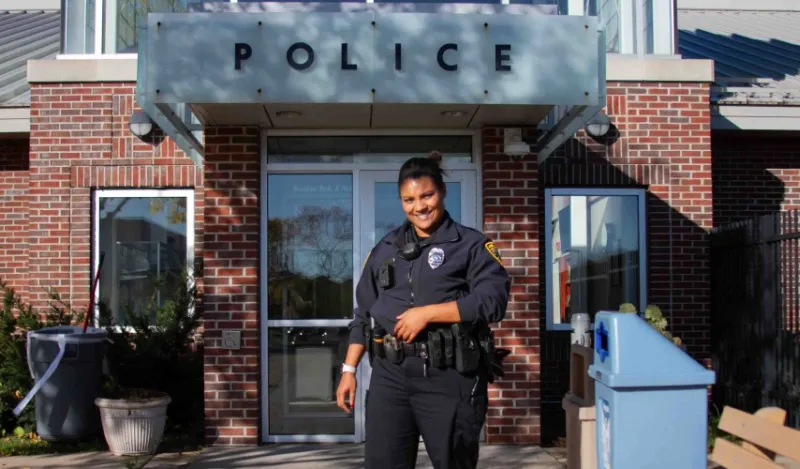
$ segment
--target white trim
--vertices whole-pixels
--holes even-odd
[[[93,282],[99,260],[99,223],[100,215],[99,210],[101,198],[144,198],[181,197],[186,198],[186,216],[187,268],[188,274],[194,281],[195,241],[195,196],[194,189],[144,189],[133,188],[129,189],[97,189],[92,192],[92,211],[91,252],[92,264],[90,268],[90,282]],[[100,298],[100,281],[99,278],[95,295],[94,327],[99,327],[97,303]],[[188,313],[194,315],[194,307]],[[107,269],[108,265],[104,263],[103,270]]]
[[[0,4],[2,10],[13,11],[26,11],[30,12],[38,10],[61,10],[61,0],[5,0]]]
[[[70,58],[66,60],[50,59],[29,60],[27,64],[27,78],[29,83],[72,83],[107,82],[126,82],[135,83],[137,79],[137,60],[124,57],[117,57],[113,60],[102,59],[92,56],[63,56]]]
[[[116,50],[117,26],[118,0],[102,1],[104,6],[101,14],[97,15],[97,18],[104,18],[101,20],[104,27],[95,31],[102,31],[102,34],[96,34],[94,39],[98,40],[98,36],[102,36],[99,40],[102,44],[103,49],[95,49],[96,54],[98,52],[110,55],[117,55]]]
[[[28,67],[28,81],[46,83],[119,81],[132,83],[137,81],[138,54],[62,54],[53,59],[30,60]],[[642,56],[628,53],[608,53],[606,60],[606,81],[661,82],[714,82],[714,61],[705,59],[683,59],[678,55],[655,55],[651,54]],[[402,135],[421,132],[417,129],[407,131],[391,129],[373,129],[383,135]],[[471,133],[474,129],[441,129],[436,132],[441,135],[463,135]],[[302,130],[269,129],[270,135],[306,135]],[[354,129],[342,129],[335,135],[358,135],[364,133]],[[329,131],[319,130],[309,130],[307,135],[328,135]]]
[[[800,131],[800,107],[792,106],[715,105],[711,106],[711,127],[715,130],[764,130],[787,131]]]
[[[564,324],[553,324],[553,318],[551,293],[553,288],[552,269],[552,250],[550,246],[552,242],[551,227],[552,214],[551,201],[553,196],[636,196],[638,200],[639,234],[639,301],[636,305],[641,312],[648,303],[648,285],[647,278],[648,268],[647,231],[646,190],[635,188],[613,188],[599,187],[595,188],[585,187],[576,188],[564,187],[558,188],[546,188],[544,193],[545,215],[543,228],[545,232],[544,241],[544,248],[539,251],[544,252],[545,274],[545,280],[546,286],[544,298],[545,302],[546,324],[546,331],[570,331],[572,326],[568,323]]]
[[[653,54],[662,55],[670,55],[675,54],[675,35],[676,29],[674,4],[674,0],[652,0],[653,18],[653,28],[651,32],[653,36]]]
[[[103,44],[105,36],[104,19],[104,7],[107,0],[95,0],[95,12],[94,45],[93,49],[95,54],[103,54]]]
[[[749,0],[676,0],[678,9],[687,10],[716,10],[739,11],[800,11],[800,4],[795,0],[760,0],[756,2]]]
[[[13,133],[19,133],[30,134],[30,107],[4,108],[0,107],[0,134]]]
[[[625,82],[697,82],[710,83],[714,81],[714,61],[705,59],[684,59],[677,55],[666,55],[662,56],[648,55],[643,56],[628,54],[608,54],[606,60],[606,82],[620,81]]]
[[[584,0],[567,0],[567,15],[576,16],[583,16],[586,14],[585,9],[585,4]]]
[[[113,54],[91,53],[87,53],[83,54],[57,54],[55,58],[57,60],[135,60],[139,57],[137,53],[123,53]]]
[[[619,0],[618,16],[619,28],[619,44],[618,49],[620,53],[627,54],[637,54],[635,24],[636,24],[634,0]]]

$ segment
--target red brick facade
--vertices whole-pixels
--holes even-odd
[[[258,444],[261,409],[259,391],[259,357],[260,353],[259,330],[266,336],[264,328],[259,329],[259,277],[260,191],[259,132],[257,128],[220,128],[206,130],[206,214],[204,263],[205,391],[205,409],[208,439],[218,444]],[[235,351],[220,349],[221,329],[242,329],[242,348]]]
[[[714,222],[715,226],[751,218],[755,216],[779,211],[800,209],[800,150],[798,146],[800,135],[793,132],[765,131],[715,131],[712,138],[714,203]]]
[[[0,243],[0,280],[24,297],[27,285],[28,253],[28,208],[29,186],[29,138],[14,138],[12,139],[0,139],[0,232],[2,232],[2,243]]]
[[[135,85],[128,83],[93,84],[32,85],[31,103],[29,218],[29,245],[38,247],[29,251],[29,293],[32,304],[42,306],[47,302],[46,288],[56,288],[64,299],[78,306],[88,304],[91,274],[90,255],[90,240],[92,211],[91,188],[152,187],[196,187],[195,225],[201,234],[203,227],[203,176],[201,171],[166,138],[154,146],[140,142],[128,130],[128,119],[134,107]],[[196,252],[202,252],[202,235],[195,242]]]
[[[557,434],[564,421],[560,402],[568,386],[568,333],[546,331],[544,313],[544,231],[539,229],[544,220],[544,189],[550,187],[626,186],[648,188],[648,301],[661,307],[675,334],[683,339],[691,353],[699,359],[708,359],[709,345],[708,231],[712,223],[710,109],[708,84],[609,83],[607,111],[619,133],[619,139],[608,147],[598,144],[581,133],[541,166],[534,157],[515,163],[502,154],[502,129],[486,129],[483,134],[483,191],[485,231],[496,240],[513,277],[511,307],[498,332],[502,346],[509,347],[514,351],[508,361],[514,371],[494,386],[487,435],[489,442],[537,443],[550,432]]]
[[[25,170],[0,168],[0,187],[3,204],[0,223],[4,231],[17,210],[30,212],[22,232],[12,247],[15,256],[0,259],[0,275],[19,274],[15,282],[28,282],[30,298],[39,303],[46,299],[43,287],[54,287],[78,306],[88,301],[90,278],[91,189],[108,187],[195,188],[195,258],[203,260],[196,268],[201,289],[205,359],[205,411],[208,440],[220,444],[256,444],[264,430],[261,426],[260,341],[265,331],[259,320],[260,186],[259,132],[257,128],[212,128],[206,130],[206,167],[200,170],[167,139],[151,146],[130,135],[126,122],[134,107],[134,83],[62,85],[32,85],[30,180]],[[649,301],[662,307],[674,331],[698,358],[708,357],[708,261],[707,232],[712,223],[711,144],[707,84],[610,83],[608,111],[621,136],[609,148],[580,136],[540,167],[534,156],[515,163],[502,154],[502,128],[486,128],[482,134],[484,230],[497,241],[512,277],[512,299],[506,319],[497,333],[501,346],[513,348],[508,375],[494,386],[486,436],[490,443],[540,443],[548,428],[564,425],[560,405],[567,377],[567,333],[545,332],[543,264],[543,189],[558,186],[643,186],[648,188]],[[242,349],[234,351],[220,348],[220,329],[243,329]],[[28,198],[9,206],[7,193],[22,184]],[[26,244],[47,249],[24,250]],[[544,415],[553,407],[552,422]],[[0,163],[5,161],[0,145]]]

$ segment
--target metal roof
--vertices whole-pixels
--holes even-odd
[[[680,54],[686,58],[711,59],[715,61],[715,72],[718,83],[741,86],[748,83],[752,86],[759,87],[800,90],[800,11],[764,11],[679,9],[678,14],[678,46]]]
[[[16,11],[0,10],[0,107],[25,106],[30,106],[30,89],[27,80],[27,60],[54,58],[60,51],[61,22],[59,10],[35,11]]]

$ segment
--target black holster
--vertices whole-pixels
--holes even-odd
[[[373,341],[374,333],[371,327],[368,325],[364,326],[364,330],[365,340],[364,344],[366,348],[368,358],[370,366],[372,366],[374,361],[375,355],[373,351]]]
[[[459,323],[451,324],[451,329],[454,342],[454,366],[459,373],[469,374],[479,370],[481,363],[481,353],[479,341],[470,333],[468,329]]]
[[[496,348],[493,332],[487,325],[479,331],[478,336],[481,352],[481,367],[486,370],[487,378],[489,383],[493,383],[496,378],[504,376],[503,363],[503,359],[510,354],[510,350],[506,349],[500,349]]]
[[[392,335],[385,335],[382,344],[382,349],[384,356],[390,364],[401,364],[405,358],[404,350],[398,338]]]
[[[366,346],[369,354],[370,365],[372,366],[375,357],[384,358],[386,354],[384,347],[384,342],[386,338],[386,331],[379,326],[374,329],[367,327],[368,331],[368,338]]]

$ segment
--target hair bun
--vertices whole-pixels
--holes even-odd
[[[430,152],[429,157],[430,159],[434,160],[437,164],[441,164],[443,157],[442,153],[438,151],[435,150]]]

